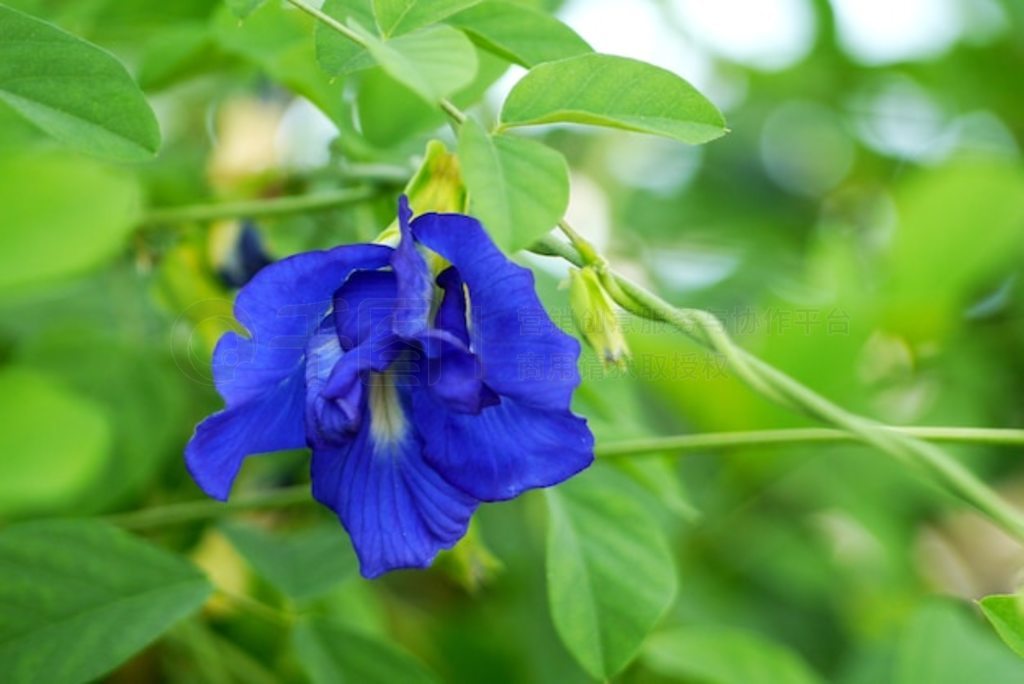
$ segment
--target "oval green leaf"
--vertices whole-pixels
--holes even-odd
[[[322,69],[332,76],[343,75],[373,65],[366,58],[366,52],[364,48],[323,22],[317,22],[315,33],[316,57]],[[373,9],[370,0],[326,0],[320,10],[346,26],[353,22],[361,26],[371,26],[374,21]]]
[[[686,681],[699,681],[708,684],[818,684],[822,681],[799,656],[783,646],[751,633],[703,625],[698,627],[684,627],[653,635],[644,647],[642,662],[649,669],[661,675]]]
[[[677,590],[675,566],[668,545],[656,519],[620,486],[622,477],[592,469],[586,475],[558,488],[547,491],[550,519],[547,547],[547,568],[549,603],[556,630],[571,653],[589,674],[600,680],[607,680],[623,669],[637,654],[647,636],[671,605]]]
[[[594,53],[543,64],[530,70],[513,88],[504,104],[501,114],[502,126],[509,127],[554,123],[573,123],[608,127],[662,136],[690,144],[703,144],[726,133],[724,117],[708,99],[681,77],[662,68],[628,58]]]
[[[373,8],[377,24],[383,36],[396,35],[434,24],[459,11],[476,4],[481,0],[373,0]]]
[[[49,155],[33,157],[13,157],[0,159],[0,175],[5,181],[0,187],[0,223],[4,228],[0,233],[0,293],[75,274],[97,265],[116,254],[137,222],[141,204],[140,192],[133,178],[88,159]]]
[[[0,671],[8,682],[78,683],[101,677],[147,645],[179,620],[200,607],[212,590],[206,578],[190,563],[96,520],[37,521],[13,526],[0,532],[0,603],[3,607],[3,618],[0,622]]]
[[[991,595],[980,600],[979,604],[984,614],[1003,640],[1015,653],[1024,658],[1024,595]]]
[[[459,155],[465,181],[470,197],[470,213],[479,219],[496,243],[507,252],[525,248],[556,225],[563,216],[569,200],[569,176],[566,161],[560,153],[536,141],[505,135],[490,135],[472,120],[467,120],[461,127],[459,138]]]
[[[558,60],[592,52],[588,43],[569,27],[549,14],[515,3],[495,0],[483,2],[448,18],[446,23],[464,30],[478,46],[505,59],[529,68],[541,63]]]
[[[107,418],[99,407],[67,390],[46,375],[25,369],[9,367],[0,372],[0,414],[6,419],[0,436],[0,515],[30,513],[53,508],[75,499],[94,483],[104,468],[109,453],[111,432]],[[59,421],[61,429],[53,430],[54,421]]]
[[[477,72],[478,64],[476,52],[472,43],[462,32],[447,26],[431,26],[387,41],[381,40],[367,33],[363,35],[369,53],[382,68],[396,80],[405,85],[427,102],[435,106],[439,100],[460,90],[472,82]]]
[[[52,25],[7,7],[0,5],[0,99],[39,128],[68,146],[93,154],[121,161],[137,161],[151,158],[159,149],[160,133],[156,119],[143,94],[122,65],[106,51]]]
[[[359,633],[344,625],[322,618],[310,618],[299,623],[294,633],[294,647],[313,684],[392,684],[399,682],[406,684],[437,684],[440,680],[416,659],[404,651],[366,634]]]

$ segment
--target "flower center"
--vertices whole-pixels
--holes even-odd
[[[407,429],[407,423],[392,373],[386,371],[382,373],[371,373],[368,382],[369,395],[368,399],[370,418],[370,431],[374,442],[378,447],[394,445],[402,440]]]

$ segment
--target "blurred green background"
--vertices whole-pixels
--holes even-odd
[[[1024,427],[1024,293],[1020,275],[1024,245],[1024,6],[1015,0],[744,0],[575,0],[525,3],[555,11],[597,49],[649,60],[689,78],[726,113],[731,134],[700,149],[631,134],[563,127],[542,132],[572,162],[570,222],[602,248],[614,265],[677,303],[719,314],[742,345],[845,406],[893,424]],[[156,3],[139,0],[15,0],[8,3],[101,46],[125,63],[157,113],[165,142],[153,162],[115,165],[67,150],[0,103],[0,522],[124,512],[201,498],[183,468],[181,451],[197,420],[221,406],[209,378],[209,354],[218,335],[228,328],[243,227],[238,220],[170,220],[148,211],[184,205],[264,199],[358,186],[371,198],[342,208],[250,220],[270,256],[373,238],[391,222],[395,200],[430,137],[453,140],[442,119],[376,68],[346,81],[331,81],[314,62],[312,20],[271,0],[243,22],[210,0]],[[678,591],[658,634],[617,681],[781,682],[735,666],[768,658],[797,682],[1024,682],[1021,665],[967,601],[1017,589],[1024,557],[1018,545],[886,456],[855,446],[817,445],[622,459],[584,475],[637,502],[668,537]],[[512,503],[482,507],[469,540],[427,572],[399,572],[373,583],[359,579],[342,528],[314,504],[143,530],[144,536],[197,562],[224,591],[288,609],[302,606],[344,628],[288,640],[285,628],[219,596],[108,677],[114,682],[331,681],[324,644],[395,665],[393,681],[408,681],[403,658],[415,657],[450,682],[589,682],[557,637],[546,607],[543,493],[531,493]],[[606,372],[587,351],[578,403],[601,442],[656,435],[801,426],[807,422],[755,395],[682,337],[658,325],[623,319],[634,357],[628,370]],[[954,452],[1010,499],[1024,506],[1024,473],[1014,449],[960,446]],[[235,493],[301,484],[307,478],[305,453],[248,461]],[[479,80],[463,95],[490,118],[521,69],[484,55]],[[557,322],[570,326],[561,264],[524,255]]]

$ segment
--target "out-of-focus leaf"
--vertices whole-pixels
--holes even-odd
[[[551,15],[516,3],[499,0],[487,0],[448,18],[445,22],[467,32],[473,41],[483,48],[513,62],[529,68],[541,63],[562,59],[592,52],[592,48],[572,29]]]
[[[380,66],[396,80],[404,84],[428,103],[435,105],[439,100],[456,92],[470,84],[476,75],[478,66],[476,52],[471,42],[462,32],[447,26],[432,26],[384,42],[368,33],[363,34],[369,53]]]
[[[317,63],[315,50],[309,36],[313,29],[312,19],[294,8],[287,8],[276,2],[268,2],[258,8],[245,20],[240,21],[225,9],[218,13],[212,24],[212,33],[218,45],[227,52],[244,58],[261,69],[273,80],[309,100],[334,121],[342,121],[347,115],[342,98],[341,84],[332,83]]]
[[[236,523],[224,525],[223,530],[231,542],[258,574],[284,593],[298,601],[323,595],[356,573],[357,563],[347,536],[339,525],[331,524],[322,525],[300,532],[272,533],[250,525]]]
[[[513,136],[488,134],[474,120],[468,120],[461,126],[459,138],[459,155],[470,197],[470,213],[480,220],[496,243],[508,252],[524,248],[554,227],[563,216],[569,200],[569,179],[567,162],[560,153],[536,141]]]
[[[137,222],[140,206],[140,191],[131,177],[90,160],[50,154],[45,156],[0,158],[0,226],[0,293],[75,274],[98,265],[115,254]]]
[[[110,425],[102,410],[93,403],[68,391],[48,376],[27,369],[8,367],[0,372],[0,414],[4,423],[0,436],[0,514],[36,512],[61,505],[80,495],[103,472],[110,446]]]
[[[313,684],[392,684],[399,682],[406,684],[433,684],[439,681],[424,665],[407,653],[386,642],[358,632],[337,622],[319,618],[312,618],[299,622],[294,633],[294,646]]]
[[[157,349],[133,345],[105,330],[98,329],[98,321],[96,327],[72,325],[57,327],[21,345],[16,354],[17,362],[48,372],[104,411],[111,419],[111,444],[100,480],[102,486],[90,488],[86,496],[75,502],[75,511],[80,514],[109,510],[134,495],[147,485],[167,462],[170,456],[180,457],[180,446],[188,431],[188,426],[183,424],[186,414],[185,378],[164,351],[164,344]]]
[[[550,518],[547,546],[547,568],[549,603],[555,627],[567,648],[588,673],[599,679],[608,679],[624,668],[637,654],[644,640],[672,603],[677,590],[675,567],[667,542],[657,523],[645,507],[624,493],[614,472],[592,469],[585,474],[555,489],[547,490]]]
[[[373,0],[373,9],[377,24],[384,36],[396,35],[434,24],[459,11],[475,4],[481,0]]]
[[[242,19],[246,18],[262,4],[266,0],[225,0],[228,7],[236,16]]]
[[[985,615],[1003,640],[1012,650],[1024,658],[1024,598],[1020,595],[994,595],[983,598],[978,602]]]
[[[800,657],[783,646],[753,634],[735,630],[704,626],[690,626],[677,628],[653,635],[644,646],[642,661],[647,668],[661,675],[687,681],[697,681],[707,684],[819,684],[821,680]]]
[[[180,619],[199,608],[212,591],[207,579],[190,563],[96,520],[32,522],[13,526],[0,532],[0,605],[4,606],[0,628],[0,668],[9,682],[75,683],[99,678],[147,645]]]
[[[723,116],[710,101],[685,80],[672,72],[634,59],[597,53],[582,55],[535,66],[514,87],[502,107],[501,122],[505,127],[524,126],[551,123],[573,123],[615,128],[667,137],[689,144],[705,143],[721,136],[727,131]]]
[[[958,316],[957,312],[983,280],[1016,263],[1021,254],[1024,235],[1024,173],[1018,165],[1009,161],[972,159],[959,161],[938,169],[922,172],[902,189],[897,198],[899,220],[889,256],[890,287],[886,301],[890,326],[915,337],[925,337],[942,331]]]
[[[977,617],[971,615],[964,607],[947,600],[937,600],[925,604],[914,613],[902,634],[898,645],[892,681],[895,684],[918,684],[923,681],[932,684],[961,684],[965,682],[1013,682],[1024,681],[1024,661],[1005,648]]]
[[[170,86],[183,79],[203,72],[218,65],[209,28],[206,23],[187,23],[173,26],[151,38],[144,47],[138,70],[139,85],[145,90],[156,90]]]
[[[0,5],[0,99],[44,131],[68,146],[93,154],[124,161],[150,159],[160,147],[160,131],[155,117],[141,91],[121,64],[107,52],[48,23],[4,6]]]

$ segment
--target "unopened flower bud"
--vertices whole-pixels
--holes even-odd
[[[572,317],[581,335],[599,356],[606,367],[613,365],[622,368],[629,357],[629,350],[615,310],[614,304],[602,285],[596,271],[590,267],[579,269],[571,269],[569,279],[569,295]]]

